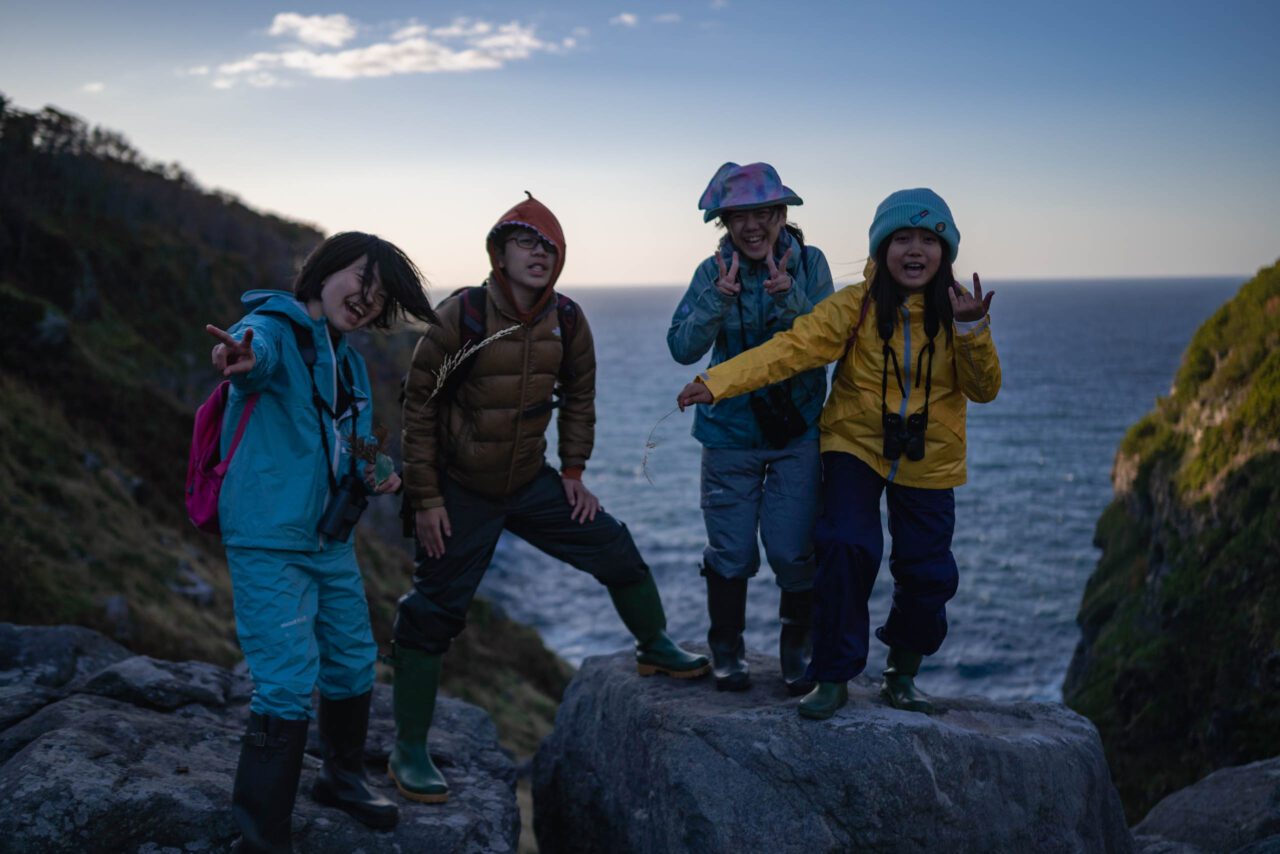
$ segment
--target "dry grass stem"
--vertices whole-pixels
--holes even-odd
[[[436,373],[436,383],[423,405],[424,409],[443,389],[449,376],[463,362],[477,352],[495,341],[522,328],[517,324],[503,329],[477,343],[465,346],[455,353],[445,358]]]

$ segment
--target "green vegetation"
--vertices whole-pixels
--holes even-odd
[[[226,325],[240,316],[239,295],[250,288],[288,288],[295,266],[323,236],[310,226],[256,213],[228,194],[201,190],[178,165],[149,163],[120,136],[48,107],[39,113],[19,111],[0,95],[0,487],[7,501],[0,523],[0,620],[32,624],[76,623],[99,630],[139,652],[170,659],[198,658],[229,666],[241,657],[235,638],[230,585],[220,543],[187,523],[181,500],[193,409],[214,385],[204,322]],[[470,613],[471,625],[446,659],[444,689],[489,709],[508,748],[527,756],[549,729],[571,669],[542,645],[535,632],[501,617],[480,601]],[[381,535],[364,530],[357,539],[376,637],[386,645],[397,599],[408,586],[412,568],[394,530]],[[398,435],[397,385],[417,336],[410,334],[360,336],[382,417],[394,436]]]
[[[1280,268],[1279,264],[1262,270],[1197,331],[1184,357],[1172,395],[1131,428],[1120,447],[1116,467],[1117,497],[1098,521],[1096,541],[1104,552],[1085,592],[1078,618],[1084,636],[1064,687],[1065,701],[1097,724],[1130,819],[1138,821],[1158,799],[1216,769],[1272,756],[1280,749],[1280,587],[1274,580],[1280,577]]]

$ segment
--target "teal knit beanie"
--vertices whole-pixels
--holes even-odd
[[[954,263],[958,254],[960,235],[948,206],[940,196],[927,187],[897,191],[888,196],[878,207],[869,232],[870,242],[870,257],[875,258],[881,244],[897,230],[905,228],[923,228],[932,230],[949,248],[949,260]]]

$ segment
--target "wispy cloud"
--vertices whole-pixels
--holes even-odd
[[[711,0],[710,7],[714,10],[718,10],[723,9],[729,6],[729,0]]]
[[[682,16],[678,13],[663,13],[653,17],[653,22],[660,24],[669,24],[678,23],[682,20]]]
[[[461,17],[444,26],[434,27],[415,21],[398,27],[381,41],[336,51],[322,48],[339,47],[351,40],[362,29],[345,15],[304,17],[290,13],[276,16],[269,33],[278,36],[289,35],[305,45],[260,52],[217,66],[212,75],[214,88],[229,89],[241,84],[261,88],[293,85],[298,77],[333,79],[379,78],[398,75],[499,69],[511,62],[529,59],[538,53],[562,53],[575,48],[578,39],[570,37],[552,41],[539,37],[534,26],[513,21],[503,24]],[[187,69],[186,74],[201,74],[199,69]]]
[[[104,83],[96,81],[84,84],[81,88],[81,91],[90,94],[98,94],[103,92],[106,87]]]
[[[322,47],[340,47],[355,37],[357,29],[353,21],[344,14],[305,16],[295,13],[280,13],[275,16],[267,34],[274,36],[291,36],[306,45]]]
[[[638,18],[635,14],[628,12],[624,12],[610,19],[610,25],[619,25],[628,27],[632,27],[636,26],[638,22]]]

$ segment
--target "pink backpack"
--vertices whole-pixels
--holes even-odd
[[[196,412],[186,482],[185,504],[189,518],[198,529],[212,533],[220,533],[218,514],[219,493],[224,477],[245,430],[250,416],[259,398],[256,393],[247,397],[226,458],[220,459],[221,432],[231,384],[229,380],[223,380]]]

